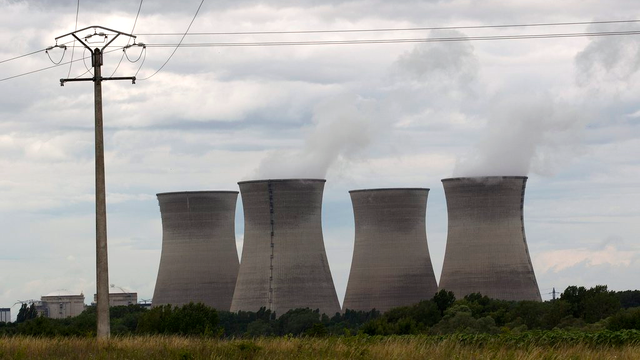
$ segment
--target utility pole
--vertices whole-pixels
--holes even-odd
[[[553,287],[552,292],[552,299],[555,300],[556,300],[556,292],[555,287]]]
[[[76,78],[60,79],[60,85],[64,86],[64,82],[89,81],[94,81],[95,125],[95,184],[96,206],[96,252],[97,304],[97,339],[108,339],[110,335],[108,262],[107,241],[106,202],[103,129],[102,94],[102,82],[108,80],[130,80],[135,84],[136,77],[116,77],[102,78],[101,73],[104,50],[117,38],[121,35],[134,39],[134,44],[129,46],[135,46],[135,36],[100,26],[90,26],[55,38],[56,44],[59,39],[69,36],[73,37],[91,52],[92,65],[95,75],[91,78]],[[104,46],[91,49],[88,39],[95,36],[103,38]],[[76,34],[92,28],[95,32],[84,37],[84,42]],[[107,33],[102,31],[98,34],[97,29],[106,31]],[[110,41],[107,41],[109,36],[113,36]]]

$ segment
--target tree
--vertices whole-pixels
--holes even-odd
[[[26,303],[22,303],[21,308],[20,308],[17,316],[16,323],[21,323],[25,321],[26,319],[26,313],[28,310],[27,305]]]
[[[450,291],[446,291],[444,288],[434,295],[432,300],[437,306],[440,311],[441,315],[444,315],[445,311],[454,304],[456,299],[454,293]]]
[[[17,316],[16,323],[21,323],[26,321],[29,320],[37,318],[38,315],[36,307],[34,303],[32,303],[30,307],[26,303],[22,303],[21,308],[20,308]]]
[[[613,291],[608,291],[607,286],[599,285],[588,290],[587,295],[584,301],[584,318],[587,323],[594,323],[600,320],[608,317],[618,312],[621,307],[619,299]]]

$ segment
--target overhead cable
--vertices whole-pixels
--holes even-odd
[[[139,7],[136,15],[134,21],[132,29],[130,33],[133,34],[134,31],[137,23],[138,18],[140,14],[141,8],[144,0],[140,0]],[[126,53],[123,53],[120,59],[117,65],[111,75],[111,77],[113,77],[121,64],[126,54]],[[129,45],[131,38],[128,38],[127,43],[127,45]],[[126,50],[124,49],[123,48],[123,52]]]
[[[475,36],[416,38],[374,39],[332,40],[292,41],[239,42],[222,42],[194,43],[178,44],[183,47],[248,47],[271,46],[292,46],[315,45],[340,45],[363,44],[380,44],[413,43],[450,42],[473,41],[517,40],[541,39],[560,38],[591,37],[617,36],[630,35],[640,35],[640,30],[628,31],[592,32],[570,33],[538,34],[504,35],[484,36]],[[147,43],[146,46],[151,47],[172,47],[177,45],[170,43]]]
[[[3,60],[0,61],[0,64],[11,61],[15,60],[29,56],[39,53],[43,52],[53,47],[48,47],[46,48],[45,48],[38,50],[25,54],[17,56]],[[66,45],[71,43],[74,41],[70,41],[62,44],[60,45]]]
[[[188,33],[198,14],[205,0],[202,0],[195,13],[193,18],[190,23],[179,42],[175,47],[173,51],[160,68],[159,68],[151,75],[145,78],[138,80],[147,80],[154,76],[163,69],[166,64],[168,63],[182,43],[184,39]]]
[[[69,68],[67,77],[70,77],[70,73],[71,73],[74,56],[75,50],[75,46],[73,46],[72,48],[71,61],[69,65]],[[78,30],[77,29],[78,20],[79,10],[80,0],[77,0],[77,6],[76,11],[75,24],[74,31]],[[75,39],[74,37],[73,44],[75,45]]]
[[[5,81],[24,76],[32,74],[59,67],[60,66],[66,65],[73,61],[68,61],[59,64],[50,66],[43,68],[34,70],[19,74],[0,79],[0,82]],[[104,54],[120,50],[122,49],[122,47],[118,47],[108,51],[106,51],[102,54]],[[73,62],[82,61],[91,57],[84,57],[81,59],[74,59]]]
[[[49,59],[53,64],[58,65],[61,63],[64,58],[65,54],[66,54],[67,48],[65,45],[61,45],[59,46],[57,45],[47,48],[45,51]],[[49,51],[57,47],[59,47],[63,49],[63,52],[59,61],[54,61],[49,53]]]
[[[344,33],[367,32],[384,32],[409,31],[455,30],[481,29],[504,28],[540,27],[559,26],[583,25],[608,24],[640,23],[640,19],[632,19],[630,20],[617,20],[595,21],[571,22],[543,23],[515,24],[481,25],[457,26],[423,27],[393,28],[348,29],[324,30],[304,30],[282,31],[267,31],[223,32],[197,32],[186,34],[189,36],[215,35],[250,35],[273,34],[302,34],[325,33]],[[135,36],[178,36],[183,35],[182,33],[139,33]]]
[[[11,58],[0,61],[0,64],[3,63],[18,59],[32,55],[45,51],[46,51],[46,47],[45,49],[43,49],[35,51],[25,54]]]
[[[134,35],[141,36],[193,36],[216,35],[247,35],[270,34],[297,34],[320,33],[338,33],[361,32],[381,32],[404,31],[444,30],[478,29],[501,28],[535,27],[581,25],[606,24],[640,23],[640,19],[631,19],[629,20],[616,20],[594,21],[572,22],[542,23],[518,24],[485,25],[469,26],[452,26],[430,27],[394,28],[358,29],[320,30],[275,31],[259,31],[237,32],[206,32],[186,33],[139,33]],[[45,51],[47,49],[42,49],[4,60],[0,60],[0,64],[32,55]],[[142,4],[143,0],[141,0],[134,24],[134,29]],[[65,43],[68,44],[76,40]]]

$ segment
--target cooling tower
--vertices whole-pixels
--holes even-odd
[[[273,311],[280,316],[293,308],[305,308],[318,309],[323,313],[333,316],[340,308],[325,251],[322,232],[321,211],[323,191],[325,180],[290,179],[292,180],[268,180],[239,182],[244,211],[245,231],[241,265],[230,311],[258,311],[262,306]]]
[[[197,192],[185,192],[163,193],[157,195],[161,213],[163,233],[162,250],[158,276],[152,302],[153,306],[169,304],[179,306],[193,302],[200,302],[219,310],[229,311],[238,272],[239,264],[235,240],[235,213],[238,191],[199,191]]]
[[[504,300],[526,300],[541,301],[541,298],[526,242],[523,217],[524,196],[527,177],[489,177],[455,178],[442,180],[446,197],[448,212],[448,233],[445,257],[439,288],[451,291],[459,298],[471,293],[480,293],[489,297]]]
[[[426,206],[429,189],[415,189],[375,189],[350,191],[353,206],[355,223],[355,242],[352,264],[344,302],[343,309],[369,311],[374,308],[383,312],[395,307],[411,305],[433,297],[438,290],[429,253],[426,234]]]

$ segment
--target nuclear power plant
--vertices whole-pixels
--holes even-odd
[[[475,177],[443,179],[448,212],[448,232],[445,256],[440,282],[440,289],[452,291],[458,299],[470,293],[480,293],[492,298],[517,301],[522,300],[542,301],[530,258],[524,230],[523,209],[525,189],[527,177],[515,176]]]
[[[177,192],[157,194],[161,215],[163,232],[161,257],[156,285],[153,297],[153,306],[169,304],[179,306],[193,302],[201,302],[215,309],[229,311],[237,278],[239,265],[235,239],[235,214],[238,191],[196,191],[194,192]]]
[[[244,212],[244,242],[239,273],[230,311],[256,311],[263,307],[281,315],[292,309],[309,307],[331,316],[341,311],[326,255],[323,238],[321,218],[322,200],[325,180],[313,179],[289,179],[285,180],[264,180],[239,182]]]
[[[374,308],[383,312],[395,307],[411,305],[432,298],[437,291],[437,285],[429,253],[426,232],[426,207],[429,189],[393,188],[395,189],[374,189],[350,191],[354,214],[355,226],[355,241],[353,257],[343,308],[355,310],[369,311]]]
[[[279,316],[292,309],[310,308],[331,316],[341,311],[325,251],[322,227],[322,204],[325,179],[276,179],[239,182],[244,214],[244,240],[240,264],[236,250],[234,222],[238,191],[173,192],[157,194],[161,213],[163,233],[161,258],[153,301],[154,306],[169,304],[178,306],[197,301],[223,311],[257,311],[264,307]],[[451,291],[459,298],[472,293],[480,293],[492,298],[514,301],[527,300],[542,301],[526,242],[523,217],[524,197],[527,176],[490,176],[443,179],[448,213],[448,234],[444,261],[439,287],[435,278],[426,235],[426,213],[429,188],[391,188],[350,190],[355,222],[355,244],[343,309],[367,311],[374,309],[384,312],[396,307],[411,305],[432,298],[439,288]]]

